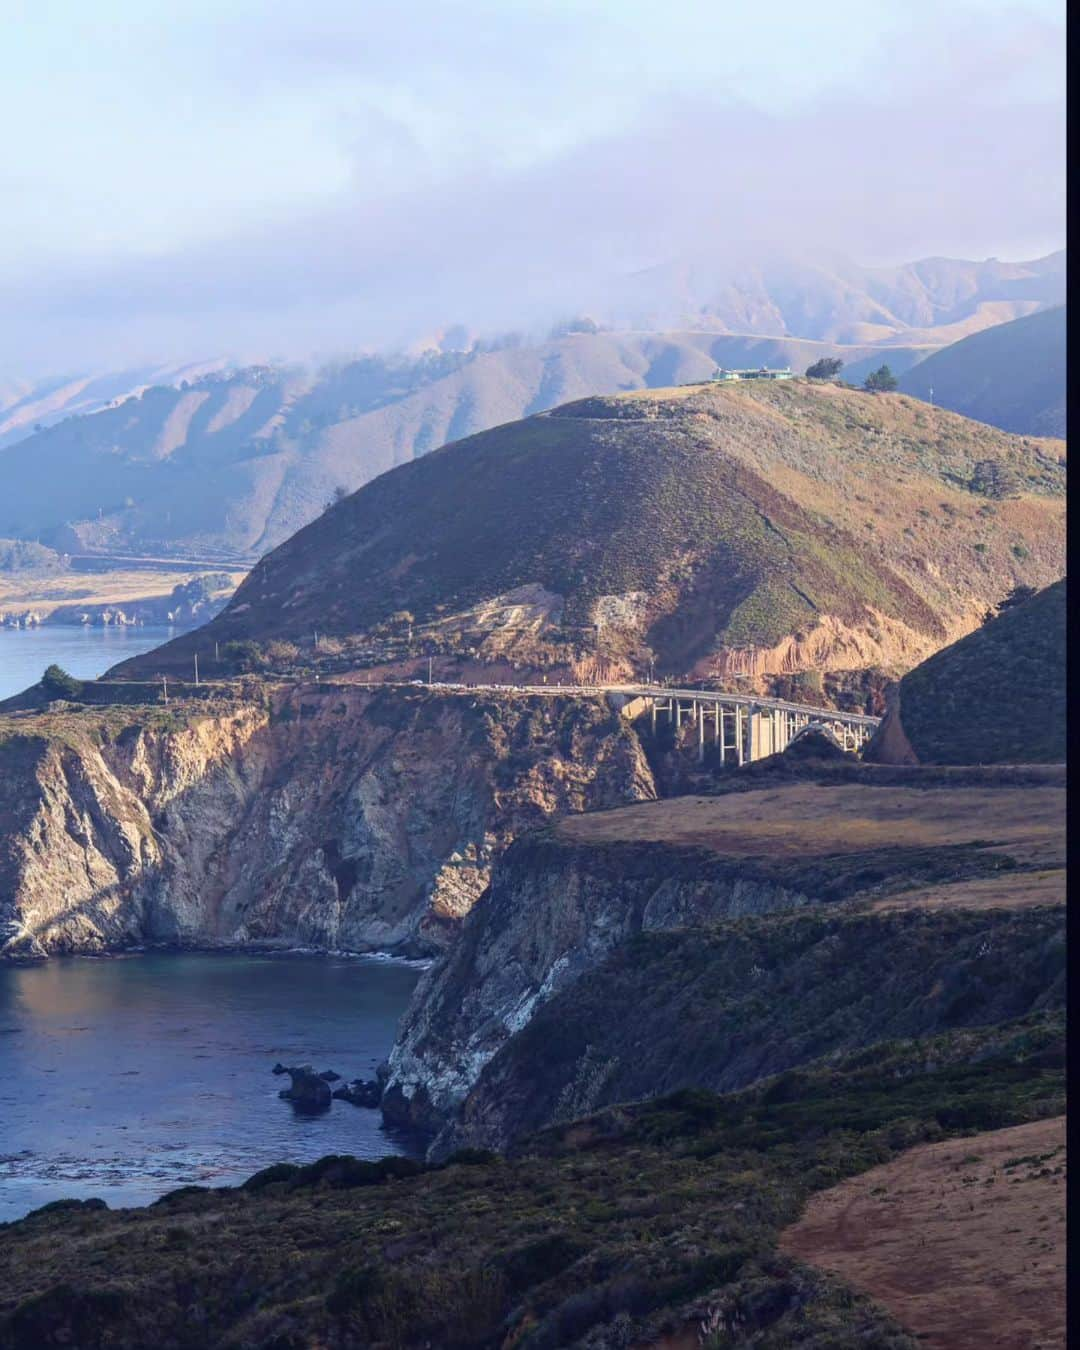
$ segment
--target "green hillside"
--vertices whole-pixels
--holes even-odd
[[[985,608],[1022,580],[1045,585],[1063,572],[1063,463],[1060,445],[1027,442],[903,398],[793,381],[770,385],[700,386],[585,400],[466,439],[384,475],[335,506],[264,559],[210,626],[119,668],[126,673],[187,667],[192,653],[236,640],[311,642],[313,630],[347,639],[367,633],[406,611],[418,627],[476,626],[478,606],[512,602],[531,607],[535,657],[563,642],[587,642],[632,663],[653,652],[660,667],[680,672],[723,666],[729,652],[802,643],[784,658],[825,669],[896,663],[907,666],[970,624],[972,590]]]
[[[1062,305],[1005,323],[975,334],[942,349],[901,376],[900,387],[905,392],[922,399],[931,399],[936,404],[1018,434],[1064,437],[1066,433],[1066,309]]]
[[[925,763],[1062,763],[1066,756],[1066,583],[1063,579],[1022,604],[1006,610],[962,640],[931,657],[904,677],[900,686],[900,715],[905,733],[919,760]]]

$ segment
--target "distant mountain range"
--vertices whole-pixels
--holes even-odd
[[[185,380],[193,381],[228,368],[230,363],[222,359],[148,366],[103,373],[31,379],[21,378],[0,379],[0,449],[64,418],[98,411],[116,400],[128,397],[154,385],[176,385]]]
[[[942,346],[998,324],[1065,301],[1065,251],[1035,260],[1015,263],[931,258],[892,267],[865,267],[841,259],[829,264],[781,260],[758,265],[712,258],[668,264],[620,281],[617,288],[600,299],[598,308],[617,326],[658,329],[690,328],[744,334],[787,335],[842,344],[918,345]]]
[[[642,324],[641,329],[605,329],[592,319],[573,319],[545,341],[474,341],[466,333],[418,356],[368,356],[316,371],[275,366],[231,368],[225,360],[61,380],[0,384],[0,536],[37,539],[68,551],[184,553],[242,561],[265,552],[317,515],[338,489],[352,491],[376,475],[448,442],[582,396],[706,380],[715,366],[788,365],[799,372],[823,355],[844,360],[844,378],[857,382],[884,359],[901,376],[955,337],[1031,313],[1064,297],[1064,253],[1029,264],[930,260],[891,269],[786,265],[742,270],[733,281],[717,266],[688,265],[639,274],[600,312]],[[680,317],[683,328],[649,332],[667,313]],[[938,401],[959,408],[962,388],[950,403],[943,382]]]
[[[905,392],[1015,433],[1066,437],[1066,308],[1062,306],[1023,317],[968,337],[934,354],[901,376],[900,386]]]

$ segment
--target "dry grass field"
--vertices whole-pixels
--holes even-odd
[[[942,848],[971,845],[1009,854],[1019,865],[1062,866],[1065,856],[1065,794],[1063,786],[925,788],[802,783],[713,797],[686,796],[566,818],[556,827],[559,837],[573,843],[661,842],[677,846],[704,848],[725,856],[794,858],[856,853],[894,847]]]
[[[883,1305],[926,1346],[943,1350],[1048,1350],[1065,1345],[1066,1122],[1062,1116],[912,1149],[892,1161],[811,1197],[803,1217],[781,1235],[780,1250],[836,1274]]]

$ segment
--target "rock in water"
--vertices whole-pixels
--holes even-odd
[[[342,1077],[334,1071],[329,1069],[321,1072],[318,1076],[328,1083],[339,1081]]]
[[[382,1096],[382,1083],[377,1080],[361,1080],[357,1079],[335,1090],[332,1094],[334,1098],[347,1101],[354,1105],[371,1109],[377,1108],[380,1104]]]
[[[329,1084],[309,1066],[287,1067],[285,1071],[289,1073],[292,1085],[278,1093],[280,1097],[291,1101],[296,1110],[309,1113],[315,1113],[328,1109],[331,1104],[331,1092]]]

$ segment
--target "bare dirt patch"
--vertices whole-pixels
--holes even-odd
[[[895,1160],[812,1197],[803,1218],[781,1235],[781,1250],[835,1274],[880,1302],[927,1346],[948,1350],[1048,1350],[1065,1345],[1065,1117],[1056,1118],[914,1149]]]
[[[828,785],[803,783],[714,797],[686,796],[566,819],[557,826],[560,837],[578,843],[661,842],[676,846],[703,847],[725,856],[811,857],[860,852],[891,847],[942,847],[983,844],[990,850],[1006,853],[1020,864],[1039,864],[1046,868],[1063,865],[1065,792],[1059,787],[999,788],[866,788],[856,784]]]

